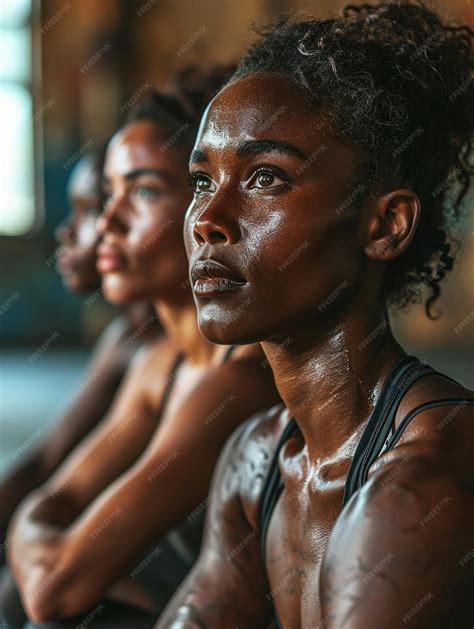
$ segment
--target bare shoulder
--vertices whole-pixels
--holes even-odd
[[[338,628],[341,617],[350,617],[354,627],[402,626],[408,623],[415,628],[428,627],[467,626],[466,621],[474,612],[469,594],[474,574],[472,549],[474,545],[474,530],[468,525],[474,521],[474,476],[472,465],[474,454],[474,407],[466,401],[473,399],[472,393],[460,385],[439,376],[430,376],[423,379],[404,400],[397,423],[414,414],[419,407],[424,408],[407,426],[400,441],[390,450],[377,459],[370,469],[368,480],[343,509],[331,534],[323,565],[321,584],[322,611],[324,616],[332,619],[327,628]],[[442,400],[438,406],[431,403]]]
[[[129,363],[130,369],[141,373],[142,377],[148,377],[154,379],[154,386],[156,387],[160,379],[168,377],[175,361],[177,356],[177,350],[175,346],[166,336],[162,335],[156,339],[147,342],[136,350]]]
[[[291,418],[283,403],[279,403],[266,411],[255,415],[240,427],[238,438],[235,444],[234,461],[235,469],[238,473],[239,481],[239,492],[241,504],[248,521],[255,530],[259,530],[259,517],[262,492],[272,459],[274,455],[283,430]]]
[[[121,343],[130,331],[130,323],[124,315],[118,315],[109,322],[102,332],[99,338],[110,345]]]
[[[408,463],[415,465],[427,462],[433,471],[441,475],[445,474],[460,483],[474,483],[474,471],[472,465],[474,454],[474,393],[460,384],[440,375],[432,375],[421,379],[413,386],[403,400],[398,411],[396,421],[397,427],[406,424],[395,446],[376,461],[371,468],[370,472],[386,469],[388,474],[393,467],[408,467]]]
[[[119,315],[112,320],[105,328],[100,336],[96,346],[97,350],[102,354],[106,354],[109,363],[115,363],[118,368],[124,369],[140,346],[145,345],[152,344],[157,338],[161,340],[165,337],[162,333],[150,334],[151,326],[156,320],[156,315],[152,315],[139,326],[135,325],[126,315]]]
[[[335,629],[342,618],[350,617],[352,623],[346,626],[375,629],[381,626],[403,626],[408,623],[416,629],[469,626],[466,622],[474,611],[470,603],[474,563],[473,558],[474,532],[469,524],[474,521],[474,497],[471,489],[461,483],[448,471],[433,465],[429,457],[415,456],[401,459],[374,472],[365,485],[355,494],[341,513],[331,534],[324,560],[320,587],[323,616],[332,619],[327,627]]]
[[[272,444],[276,441],[282,413],[282,404],[266,412],[255,415],[239,426],[228,440],[221,454],[213,476],[202,549],[198,560],[160,618],[157,627],[207,627],[211,629],[223,627],[245,627],[249,629],[268,626],[272,612],[269,596],[269,586],[261,551],[258,521],[253,516],[251,503],[258,502],[258,489],[253,482],[264,474],[271,454]]]
[[[266,367],[265,357],[259,345],[257,345],[239,347],[233,350],[228,360],[215,365],[207,370],[208,377],[214,381],[221,382],[226,389],[229,382],[233,382],[236,390],[246,391],[250,394],[263,387],[275,392],[273,404],[277,400],[276,391],[273,374],[270,368]]]
[[[258,381],[268,381],[274,383],[273,374],[267,363],[264,353],[259,344],[234,347],[228,359],[215,365],[209,369],[209,373],[213,375],[217,374],[220,376],[230,375],[236,373],[243,375],[247,373],[254,379]]]
[[[399,526],[413,533],[413,539],[422,539],[424,526],[430,522],[434,514],[442,513],[436,522],[453,533],[474,507],[474,473],[472,465],[474,454],[474,394],[459,384],[440,375],[432,375],[421,379],[404,398],[397,414],[396,425],[405,427],[397,443],[374,462],[370,468],[367,482],[351,501],[343,513],[343,519],[350,518],[351,513],[365,513],[369,516],[367,522],[377,522],[377,526],[391,528]],[[437,528],[436,524],[432,528],[433,534]]]
[[[264,370],[271,371],[268,362],[262,349],[260,343],[254,343],[254,344],[238,346],[234,346],[233,350],[229,358],[229,362],[256,362]]]
[[[200,371],[199,376],[194,378],[193,385],[182,399],[190,401],[193,407],[198,406],[201,414],[205,412],[204,421],[207,427],[213,426],[215,430],[225,429],[228,435],[238,426],[264,409],[268,409],[281,401],[270,369],[263,369],[261,365],[262,355],[255,347],[251,349],[245,348],[234,350],[228,360],[211,365]]]

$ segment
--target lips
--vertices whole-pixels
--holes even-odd
[[[99,272],[103,274],[123,270],[126,266],[126,258],[117,248],[104,244],[100,244],[97,250],[98,257],[96,266]]]
[[[191,277],[193,284],[193,290],[196,295],[200,297],[210,296],[229,292],[240,288],[247,283],[244,278],[226,266],[214,260],[207,259],[196,262],[191,269]]]

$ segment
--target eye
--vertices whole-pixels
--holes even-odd
[[[251,188],[261,189],[276,188],[287,183],[288,183],[288,178],[280,171],[276,169],[267,167],[257,170],[251,179],[249,183]]]
[[[146,186],[140,186],[136,188],[135,193],[138,198],[145,200],[154,200],[160,196],[160,191],[152,187]]]
[[[197,173],[191,176],[191,186],[196,194],[208,192],[215,192],[216,188],[212,181],[210,177],[202,173]]]

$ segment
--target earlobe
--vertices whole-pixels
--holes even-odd
[[[420,212],[420,202],[418,196],[412,191],[408,189],[398,189],[376,199],[368,219],[367,239],[364,251],[368,257],[375,260],[390,260],[399,256],[407,249],[413,238],[418,223]]]

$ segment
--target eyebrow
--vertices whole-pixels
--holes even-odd
[[[198,149],[196,149],[191,152],[190,159],[190,163],[194,163],[199,162],[205,163],[209,161],[208,155],[203,151]]]
[[[257,155],[272,152],[288,154],[295,156],[304,161],[308,159],[306,154],[293,144],[283,141],[267,139],[268,140],[249,140],[242,143],[237,147],[236,154],[239,157],[244,157],[250,155]],[[192,150],[190,158],[190,163],[200,162],[205,163],[209,161],[208,155],[203,151],[199,149]]]
[[[269,140],[252,140],[246,141],[239,145],[236,152],[239,157],[264,153],[273,152],[289,154],[304,160],[308,159],[304,152],[294,145],[283,141],[267,139]]]
[[[126,173],[125,177],[128,181],[132,181],[143,175],[152,175],[164,180],[170,181],[171,177],[169,173],[161,169],[145,167],[146,168],[138,168],[130,171]],[[104,185],[109,183],[109,178],[104,175],[102,179]]]

